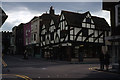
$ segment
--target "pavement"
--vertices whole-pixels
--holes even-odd
[[[24,60],[23,57],[24,56],[16,55],[12,56],[9,55],[5,56],[4,55],[4,60],[7,64],[8,65],[7,68],[3,68],[3,71],[2,76],[4,80],[13,78],[18,80],[19,79],[24,80],[22,79],[27,80],[31,80],[47,78],[51,79],[55,78],[59,79],[57,78],[72,78],[89,79],[87,78],[101,79],[101,78],[106,80],[111,79],[120,79],[120,74],[117,74],[109,71],[100,71],[99,68],[99,64],[95,62],[93,63],[86,63],[88,62],[82,63],[73,63],[66,61],[50,61],[50,60],[35,58],[31,57],[30,56],[28,60]]]

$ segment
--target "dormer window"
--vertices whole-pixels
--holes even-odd
[[[89,23],[91,23],[91,19],[90,18],[86,18],[86,22]]]

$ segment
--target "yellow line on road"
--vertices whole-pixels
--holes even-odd
[[[22,78],[26,80],[33,80],[27,76],[23,75],[13,74],[0,74],[1,75],[7,75],[14,76]]]
[[[27,76],[23,75],[20,75],[29,80],[33,80]]]

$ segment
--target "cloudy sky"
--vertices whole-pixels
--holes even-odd
[[[49,7],[52,6],[54,7],[55,11],[56,14],[60,14],[61,10],[66,10],[76,12],[83,13],[87,11],[91,11],[89,12],[94,16],[102,17],[106,19],[109,24],[110,24],[110,13],[107,11],[103,11],[102,8],[102,3],[100,2],[2,2],[2,7],[8,16],[8,18],[2,27],[2,30],[5,31],[11,31],[12,29],[12,27],[19,25],[21,23],[26,23],[30,21],[34,16],[39,16],[43,13],[45,13],[49,11]]]

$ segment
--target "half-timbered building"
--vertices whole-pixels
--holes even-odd
[[[98,57],[100,52],[101,52],[101,47],[105,44],[105,40],[104,38],[109,35],[109,32],[110,28],[108,24],[104,18],[97,17],[95,16],[91,16],[90,12],[89,11],[82,14],[68,11],[61,11],[61,15],[59,16],[57,16],[53,14],[43,14],[49,16],[47,20],[42,20],[43,24],[42,22],[41,33],[40,31],[41,35],[40,44],[42,48],[43,57],[44,56],[45,56],[56,59],[62,60],[66,60],[71,61],[72,59],[76,59],[82,61],[83,61],[83,58],[94,58]],[[50,11],[52,9],[51,7]]]
[[[22,55],[24,54],[24,48],[25,50],[24,43],[24,25],[26,24],[22,23],[20,24],[15,28],[16,30],[15,38],[16,42],[15,43],[16,49],[16,53]]]
[[[104,18],[100,18],[95,16],[91,16],[90,12],[82,13],[84,14],[76,13],[67,11],[63,11],[62,10],[61,15],[58,27],[60,28],[57,31],[60,38],[60,42],[59,47],[61,48],[62,58],[66,60],[71,60],[73,58],[77,58],[78,60],[82,60],[83,57],[88,57],[92,58],[94,57],[98,57],[99,53],[101,50],[101,46],[103,46],[105,42],[104,37],[107,35],[109,35],[109,28],[110,28],[108,24]]]
[[[49,13],[45,13],[41,16],[42,22],[40,23],[42,23],[41,27],[42,25],[41,30],[41,35],[40,33],[41,39],[40,38],[41,42],[40,40],[41,43],[40,43],[42,50],[43,56],[45,57],[49,57],[49,59],[52,54],[54,50],[53,51],[53,46],[55,42],[55,40],[54,42],[57,31],[57,26],[59,18],[59,15],[55,15],[54,12],[54,10],[51,6],[50,8],[50,12]]]

